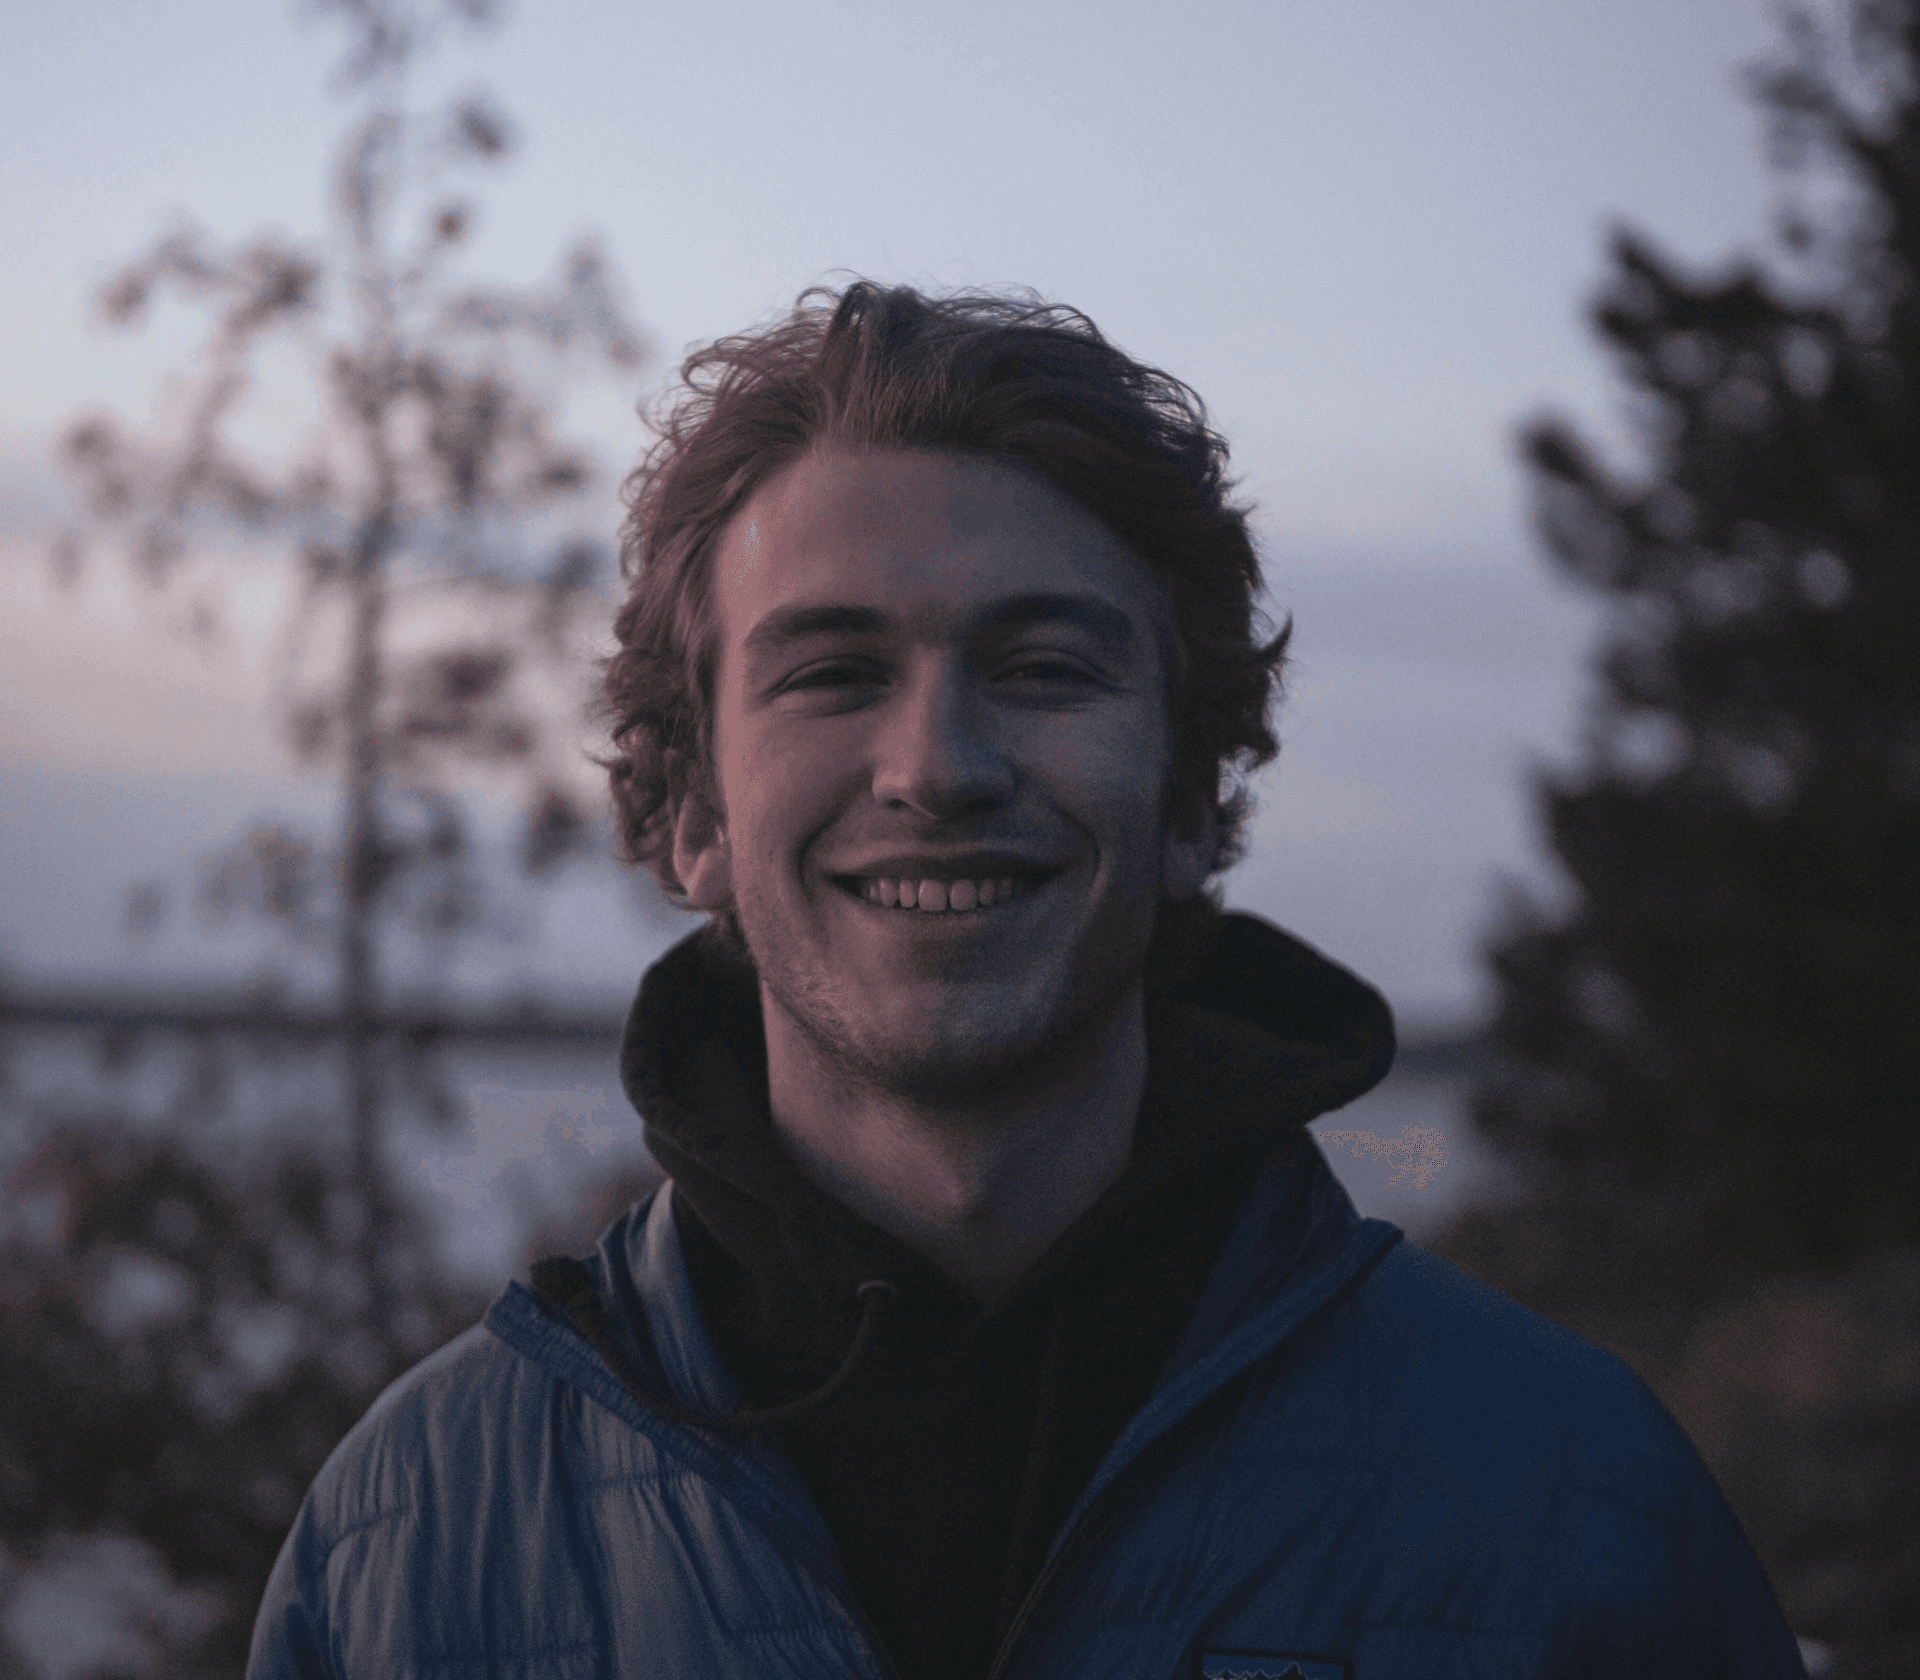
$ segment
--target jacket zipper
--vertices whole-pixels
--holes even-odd
[[[987,1680],[1000,1679],[1047,1586],[1080,1556],[1113,1528],[1122,1511],[1122,1497],[1138,1477],[1140,1466],[1158,1452],[1163,1444],[1209,1403],[1205,1401],[1169,1426],[1167,1430],[1127,1463],[1085,1511],[1071,1533],[1042,1570],[1019,1609],[997,1651]],[[842,1596],[830,1589],[877,1657],[885,1674],[899,1680],[900,1672],[866,1612],[850,1594]]]
[[[1035,1616],[1039,1604],[1050,1584],[1115,1527],[1123,1511],[1123,1495],[1130,1496],[1133,1483],[1138,1481],[1144,1464],[1157,1456],[1168,1442],[1209,1406],[1214,1397],[1233,1384],[1231,1380],[1179,1418],[1123,1466],[1090,1505],[1036,1579],[1006,1632],[986,1680],[1000,1680],[1007,1672],[1022,1635]]]
[[[1181,1415],[1122,1468],[1094,1500],[1039,1575],[1009,1627],[986,1680],[1002,1680],[1009,1670],[1012,1658],[1048,1587],[1115,1526],[1122,1512],[1122,1491],[1129,1493],[1148,1463],[1184,1430],[1295,1335],[1307,1320],[1315,1317],[1364,1281],[1392,1245],[1382,1245],[1304,1318]]]

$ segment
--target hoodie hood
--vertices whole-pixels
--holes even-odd
[[[709,925],[680,941],[647,972],[629,1017],[621,1053],[622,1085],[645,1122],[645,1143],[711,1238],[751,1277],[757,1317],[772,1323],[815,1322],[842,1347],[862,1317],[858,1289],[873,1279],[891,1283],[898,1297],[882,1347],[910,1365],[936,1356],[970,1328],[999,1316],[1059,1272],[1076,1252],[1150,1200],[1181,1196],[1226,1173],[1245,1181],[1274,1148],[1297,1143],[1307,1122],[1358,1097],[1386,1075],[1395,1049],[1391,1013],[1376,990],[1293,936],[1252,915],[1228,912],[1212,919],[1185,984],[1173,992],[1148,991],[1148,1075],[1129,1168],[990,1312],[915,1251],[844,1207],[800,1173],[772,1128],[757,977]],[[825,1349],[795,1364],[822,1368]]]

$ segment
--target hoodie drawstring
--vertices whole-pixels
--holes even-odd
[[[604,1311],[591,1269],[577,1258],[558,1256],[537,1261],[532,1268],[534,1290],[566,1315],[629,1394],[649,1410],[673,1422],[706,1430],[731,1440],[787,1422],[828,1402],[845,1386],[875,1340],[883,1311],[900,1293],[893,1283],[879,1279],[864,1281],[856,1290],[863,1312],[853,1340],[839,1368],[817,1389],[792,1401],[758,1411],[743,1409],[728,1415],[710,1413],[647,1391],[606,1334]]]

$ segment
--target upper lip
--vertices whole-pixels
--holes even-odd
[[[979,850],[951,854],[911,853],[890,854],[852,868],[831,870],[827,873],[841,878],[931,880],[991,879],[1052,873],[1062,865],[999,851]]]

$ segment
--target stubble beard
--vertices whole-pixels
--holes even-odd
[[[885,1010],[860,1011],[861,986],[849,987],[830,974],[783,959],[791,950],[757,903],[737,902],[737,924],[759,976],[763,1010],[777,1008],[801,1032],[822,1062],[846,1082],[928,1110],[974,1109],[1073,1079],[1105,1055],[1119,1015],[1138,1006],[1151,916],[1138,928],[1101,919],[1085,930],[1075,957],[1041,977],[1039,988],[1008,984],[993,998],[970,985],[957,986],[951,1003],[899,1032]]]

